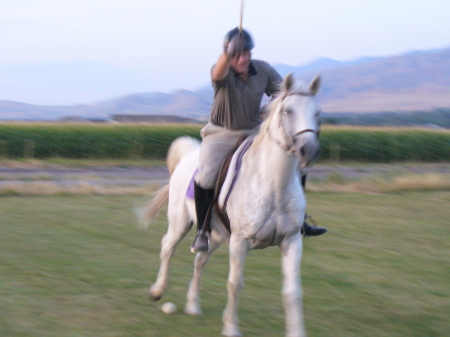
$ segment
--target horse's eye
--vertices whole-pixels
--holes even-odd
[[[290,110],[284,110],[283,113],[284,115],[288,115],[292,113],[291,112]]]

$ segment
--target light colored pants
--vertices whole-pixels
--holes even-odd
[[[259,130],[259,126],[250,130],[231,130],[209,123],[201,130],[202,142],[200,150],[198,172],[195,178],[196,183],[203,188],[208,189],[214,188],[221,165],[241,137],[256,134]]]

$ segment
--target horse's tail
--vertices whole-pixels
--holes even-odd
[[[169,148],[166,160],[166,164],[170,174],[171,175],[182,157],[187,153],[199,146],[200,142],[196,139],[188,136],[180,137],[173,141]]]
[[[140,225],[142,229],[147,229],[148,227],[153,221],[159,212],[164,206],[168,202],[169,196],[169,184],[166,184],[155,193],[151,201],[146,203],[137,208],[137,213],[139,220]]]
[[[142,228],[145,229],[151,224],[159,212],[169,200],[169,190],[170,182],[158,190],[155,193],[151,201],[144,204],[137,208],[137,214]],[[169,148],[166,160],[166,164],[170,174],[171,175],[182,157],[187,153],[199,146],[200,142],[196,139],[188,136],[182,136],[173,141]]]

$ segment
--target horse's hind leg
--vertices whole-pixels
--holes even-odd
[[[187,217],[173,217],[169,216],[169,224],[167,233],[164,236],[161,242],[160,263],[160,267],[156,282],[149,288],[149,296],[155,300],[159,300],[167,288],[169,275],[170,261],[175,251],[177,246],[189,231],[192,226]]]
[[[199,289],[201,276],[204,267],[208,261],[212,253],[220,246],[221,242],[216,240],[211,239],[210,242],[209,250],[207,253],[201,252],[197,253],[195,260],[194,275],[189,285],[189,288],[187,294],[187,300],[185,308],[185,313],[194,316],[198,316],[203,314],[203,313],[200,307]]]

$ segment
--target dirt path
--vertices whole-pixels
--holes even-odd
[[[164,166],[144,167],[65,167],[33,167],[31,166],[18,168],[0,167],[0,185],[6,182],[13,182],[18,183],[30,181],[52,181],[62,185],[74,184],[83,181],[92,184],[98,184],[129,185],[138,186],[149,182],[162,183],[170,177],[167,170]],[[313,167],[308,175],[309,179],[325,179],[332,176],[340,176],[350,179],[363,179],[367,177],[379,175],[396,175],[417,174],[421,175],[434,173],[445,174],[450,174],[450,163],[443,163],[441,164],[398,164],[392,165],[386,164],[364,165],[317,165]]]

